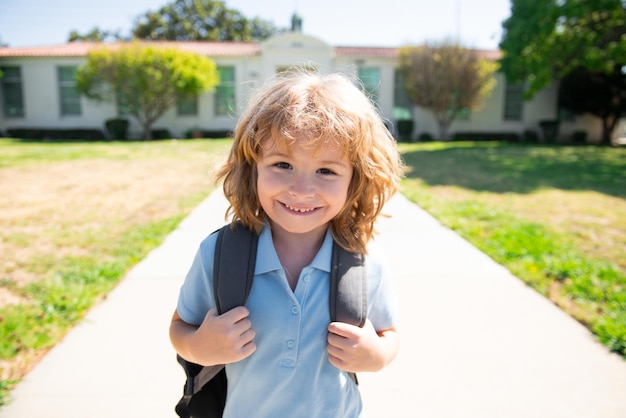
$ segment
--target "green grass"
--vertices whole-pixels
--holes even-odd
[[[6,368],[0,380],[0,406],[6,403],[9,392],[39,357],[58,342],[66,332],[79,322],[93,305],[106,297],[128,270],[155,248],[213,188],[209,170],[230,146],[230,140],[214,140],[90,143],[71,142],[42,143],[0,139],[0,177],[7,179],[18,178],[26,173],[38,173],[35,178],[47,188],[55,187],[63,194],[66,189],[70,196],[56,195],[58,202],[49,203],[45,217],[31,209],[28,192],[19,187],[16,196],[3,196],[12,204],[11,209],[23,209],[24,216],[18,220],[0,213],[0,246],[10,254],[27,254],[21,261],[11,260],[11,256],[0,258],[0,288],[18,297],[20,303],[0,306],[0,360]],[[103,196],[81,192],[79,200],[71,195],[74,186],[91,188],[93,179],[85,175],[85,170],[97,166],[106,178],[97,178],[98,186],[112,182]],[[133,209],[124,209],[124,202],[141,198],[129,185],[136,181],[158,191]],[[120,202],[120,209],[101,211],[102,200]],[[142,172],[143,166],[156,171],[149,173]],[[58,178],[48,173],[62,173],[65,177]],[[132,176],[138,174],[144,177],[135,180]],[[69,203],[71,217],[67,219]],[[31,185],[23,184],[25,190]]]
[[[182,219],[182,215],[134,227],[99,249],[99,254],[92,254],[81,257],[66,257],[57,262],[53,271],[46,275],[44,280],[27,285],[18,291],[33,302],[27,304],[11,305],[1,310],[0,333],[0,358],[7,359],[14,358],[21,350],[36,349],[47,349],[54,345],[65,332],[79,321],[90,308],[113,288],[128,269],[143,259],[149,251],[158,246],[164,237],[175,228]]]
[[[430,143],[400,145],[409,170],[403,184],[403,193],[591,329],[608,348],[626,357],[626,150],[595,147],[528,146],[499,143]],[[42,353],[52,346],[116,285],[125,272],[162,241],[211,189],[204,184],[208,163],[224,153],[230,144],[229,140],[90,143],[39,143],[0,139],[0,174],[12,179],[34,169],[46,180],[45,187],[52,187],[57,179],[46,174],[56,169],[75,170],[79,181],[85,170],[111,161],[110,175],[122,177],[131,173],[119,172],[120,162],[127,162],[129,168],[139,163],[149,163],[148,167],[158,167],[146,187],[163,191],[166,200],[176,200],[174,207],[164,211],[154,200],[137,209],[97,213],[100,204],[95,195],[84,194],[71,202],[76,210],[86,208],[91,217],[71,219],[59,227],[46,227],[51,219],[64,220],[53,205],[44,216],[30,212],[28,199],[21,202],[18,196],[4,196],[7,202],[24,205],[25,215],[20,220],[3,219],[0,212],[0,244],[11,250],[35,252],[21,264],[4,266],[12,261],[6,257],[0,259],[0,286],[19,296],[23,302],[0,309],[0,360],[10,362],[29,361],[28,353]],[[10,390],[23,375],[14,375],[0,379],[0,406],[4,403]],[[123,187],[111,187],[106,199],[138,199],[137,195]],[[19,272],[38,279],[23,283],[15,278]],[[183,192],[173,195],[167,177]],[[50,243],[50,248],[33,246],[35,240]],[[32,227],[41,226],[33,237]]]
[[[600,147],[527,146],[499,143],[433,143],[429,144],[402,144],[401,148],[409,169],[404,184],[404,193],[448,226],[588,327],[609,349],[626,357],[626,217],[626,150]],[[593,229],[593,235],[602,237],[590,246],[588,232]]]
[[[49,142],[23,141],[7,138],[0,138],[0,169],[10,167],[41,164],[49,164],[55,162],[93,159],[130,160],[141,158],[175,159],[194,153],[207,156],[213,152],[224,148],[225,140],[199,140],[195,141],[187,140],[169,140],[145,142],[141,141],[133,142],[118,141],[110,142]]]

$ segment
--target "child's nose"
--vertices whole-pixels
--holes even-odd
[[[314,184],[305,173],[293,175],[292,181],[289,186],[289,193],[294,196],[303,197],[308,197],[314,195],[315,191]]]

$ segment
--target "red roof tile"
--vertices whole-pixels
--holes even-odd
[[[122,43],[71,42],[63,45],[47,46],[36,47],[0,48],[0,57],[77,57],[86,56],[90,50],[101,47],[115,49],[120,47]],[[208,56],[252,56],[260,53],[260,49],[259,45],[255,43],[239,42],[173,42],[161,41],[159,42],[142,42],[140,43],[160,47],[171,47]]]
[[[488,60],[491,60],[496,61],[502,58],[502,52],[499,50],[475,50],[475,51],[479,56]]]
[[[186,42],[164,41],[144,41],[140,43],[160,47],[172,47],[208,56],[221,56],[238,57],[259,55],[261,51],[259,43],[249,42],[217,42],[195,41]],[[91,49],[102,47],[114,49],[118,48],[124,43],[71,42],[63,45],[32,47],[20,47],[16,48],[0,47],[0,57],[79,57],[86,56]],[[378,58],[397,59],[399,48],[391,47],[359,47],[339,46],[334,48],[338,57],[366,58]],[[486,59],[497,60],[501,57],[501,51],[477,50],[479,54]]]
[[[341,46],[335,48],[336,56],[347,57],[353,57],[376,58],[398,58],[398,48],[388,47],[351,47]]]

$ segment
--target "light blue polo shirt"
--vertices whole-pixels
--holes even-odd
[[[266,224],[259,238],[253,285],[246,305],[250,312],[250,319],[256,334],[255,341],[257,349],[251,356],[239,362],[227,365],[228,391],[224,418],[245,417],[265,418],[330,417],[362,417],[362,404],[358,388],[346,373],[329,364],[327,350],[327,327],[330,322],[329,305],[329,282],[332,245],[332,236],[328,230],[322,246],[312,262],[302,270],[295,292],[291,290],[273,244],[270,227]],[[187,323],[200,325],[207,311],[215,306],[212,290],[212,271],[216,234],[212,234],[202,242],[181,289],[177,306],[178,314]],[[387,329],[396,324],[397,307],[396,298],[387,268],[375,246],[370,244],[366,261],[368,277],[368,317],[377,330]]]

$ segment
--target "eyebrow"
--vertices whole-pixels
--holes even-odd
[[[274,158],[290,158],[293,156],[289,154],[276,149],[277,148],[272,148],[263,153],[262,157],[265,158],[271,157]],[[324,166],[330,166],[332,165],[341,167],[348,168],[352,166],[349,162],[345,161],[342,158],[337,160],[323,160],[319,163]]]
[[[323,165],[334,165],[343,167],[347,168],[351,166],[350,164],[343,160],[325,160],[320,162]]]

